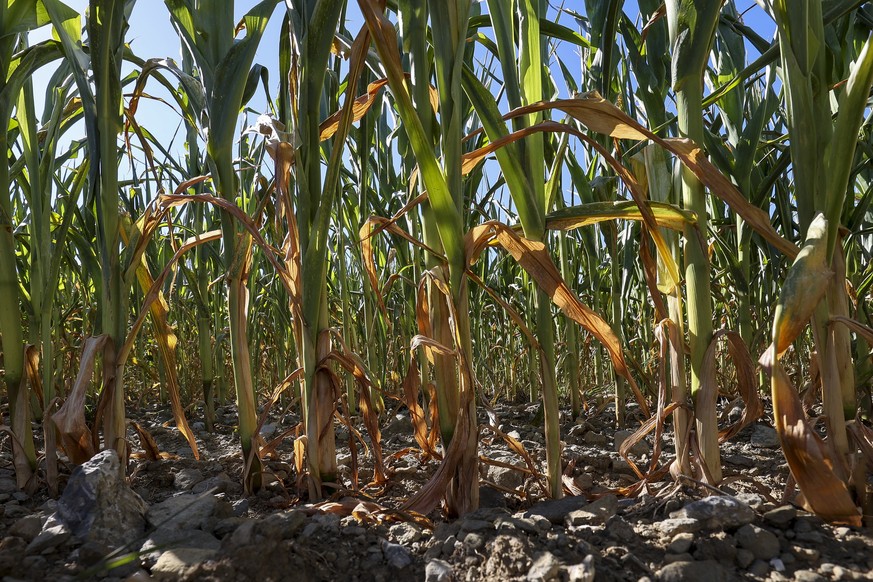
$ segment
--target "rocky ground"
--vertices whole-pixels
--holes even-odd
[[[419,462],[409,421],[401,412],[383,426],[383,445],[392,481],[380,491],[339,492],[331,504],[311,505],[298,499],[289,438],[279,449],[278,460],[267,461],[270,484],[255,496],[245,496],[239,482],[241,464],[233,431],[235,412],[229,407],[219,410],[216,433],[208,434],[195,422],[202,460],[195,461],[164,408],[142,412],[137,421],[148,429],[167,458],[155,461],[131,459],[129,484],[115,479],[117,458],[106,452],[68,477],[60,500],[49,499],[43,490],[31,497],[16,489],[7,442],[0,458],[0,575],[5,580],[287,580],[568,581],[797,580],[803,582],[873,579],[873,538],[870,530],[827,526],[817,518],[781,501],[788,474],[774,431],[762,421],[744,431],[723,447],[726,477],[720,491],[678,486],[668,479],[653,483],[632,499],[614,494],[636,482],[629,465],[615,451],[629,433],[615,430],[608,411],[579,421],[564,419],[566,486],[583,494],[556,501],[545,500],[537,478],[514,468],[526,465],[502,440],[483,428],[480,454],[498,464],[482,463],[482,508],[460,520],[446,521],[437,513],[419,518],[396,511],[404,499],[420,488],[438,465]],[[521,442],[537,464],[544,462],[543,437],[535,419],[536,407],[497,407],[501,430]],[[261,431],[267,440],[298,422],[293,415],[271,418]],[[633,458],[644,468],[653,452],[651,438],[632,447]],[[351,485],[352,457],[347,447],[339,452],[343,478]],[[372,461],[360,451],[361,484],[372,477]],[[348,441],[346,429],[340,429],[338,443]],[[662,442],[669,451],[669,433]]]

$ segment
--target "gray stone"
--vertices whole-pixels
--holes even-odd
[[[278,541],[291,538],[302,528],[308,519],[303,512],[294,510],[285,512],[273,514],[263,519],[256,520],[252,519],[246,520],[235,529],[232,534],[222,541],[222,553],[227,554],[242,547],[251,546],[257,546],[265,542],[265,540]],[[310,522],[309,525],[319,527],[316,523]]]
[[[572,565],[567,567],[568,582],[594,582],[596,573],[594,562],[594,555],[589,554],[582,563]]]
[[[534,505],[524,513],[524,517],[539,516],[545,517],[553,524],[563,524],[565,517],[571,512],[585,507],[588,503],[584,497],[580,496],[569,496],[554,500],[548,500],[542,501]]]
[[[771,525],[772,525],[785,529],[794,520],[797,514],[797,510],[792,506],[788,505],[784,505],[771,510],[763,514],[764,521]]]
[[[514,518],[511,522],[514,527],[528,533],[535,534],[540,532],[539,524],[543,522],[548,525],[548,529],[550,529],[552,524],[549,520],[542,516],[537,515],[537,516]]]
[[[797,570],[794,574],[794,578],[795,582],[824,582],[827,580],[823,576],[811,570]]]
[[[454,553],[456,546],[460,543],[454,535],[449,535],[444,541],[442,545],[442,554],[450,556]]]
[[[409,551],[406,547],[383,540],[382,543],[382,549],[385,560],[392,568],[399,570],[405,569],[413,563],[413,559]]]
[[[147,517],[148,523],[154,527],[164,527],[180,529],[200,529],[214,513],[218,500],[212,495],[181,494],[154,505],[148,510]]]
[[[214,536],[201,530],[185,530],[165,527],[161,527],[150,533],[140,548],[141,557],[147,566],[154,564],[159,558],[161,554],[169,550],[180,550],[188,548],[216,551],[220,548],[221,542]]]
[[[58,502],[56,516],[80,542],[90,541],[117,547],[133,541],[142,535],[145,530],[146,522],[144,517],[148,505],[126,483],[121,475],[119,458],[115,450],[104,450],[74,470]]]
[[[723,460],[727,463],[737,466],[749,468],[753,467],[755,463],[754,459],[745,455],[737,454],[731,455],[724,455]]]
[[[40,554],[65,542],[71,537],[71,532],[67,525],[60,521],[56,517],[52,516],[46,522],[41,531],[27,546],[25,550],[26,554]]]
[[[583,473],[573,477],[573,481],[576,486],[583,490],[589,490],[593,487],[594,483],[593,477],[587,473]]]
[[[608,520],[605,524],[606,532],[610,538],[616,539],[622,542],[629,543],[636,539],[637,535],[633,526],[623,519],[621,516],[615,515]]]
[[[177,580],[182,579],[189,575],[196,566],[214,557],[216,553],[214,550],[187,547],[167,551],[163,553],[151,569],[153,578],[160,580]]]
[[[617,513],[618,507],[618,500],[616,496],[612,494],[607,494],[582,508],[568,513],[565,519],[566,524],[574,526],[587,525],[597,525],[604,524]]]
[[[464,537],[463,544],[471,550],[477,550],[481,548],[485,545],[485,541],[484,537],[480,534],[475,532],[470,532]]]
[[[754,576],[761,577],[767,576],[770,570],[770,566],[767,561],[761,560],[755,560],[748,570],[750,574]]]
[[[210,491],[216,494],[236,491],[241,492],[241,487],[239,483],[231,479],[224,471],[217,475],[207,478],[196,483],[191,490],[193,493],[198,494]]]
[[[574,425],[568,432],[568,436],[576,438],[582,436],[586,431],[590,430],[590,426],[587,422],[583,421],[578,424]]]
[[[613,471],[617,473],[624,474],[634,474],[634,471],[631,466],[630,463],[623,458],[618,458],[612,460],[611,466]]]
[[[480,519],[468,519],[463,520],[460,524],[460,531],[467,532],[486,531],[494,529],[494,526],[493,522]]]
[[[642,439],[631,447],[629,452],[636,456],[641,456],[649,454],[651,451],[651,447],[645,439]],[[620,430],[615,433],[614,440],[614,448],[616,452],[619,452],[621,445],[630,437],[634,434],[634,431],[628,430]]]
[[[737,564],[740,568],[745,569],[749,567],[755,560],[755,555],[750,551],[743,548],[737,549],[735,560]]]
[[[673,538],[676,534],[689,532],[692,533],[700,530],[703,526],[702,522],[692,518],[682,517],[677,518],[671,518],[655,523],[655,528],[660,531],[664,537]]]
[[[780,549],[779,538],[769,531],[747,523],[736,532],[735,537],[739,546],[752,552],[758,560],[769,560],[779,555]]]
[[[486,486],[480,486],[480,508],[505,508],[507,504],[505,495],[500,491],[492,487]]]
[[[249,508],[250,504],[248,499],[241,499],[236,501],[232,505],[232,509],[234,516],[240,517],[246,514]]]
[[[23,539],[28,542],[32,541],[41,531],[42,527],[42,520],[40,516],[35,514],[31,514],[21,518],[12,525],[8,531],[8,535],[16,536]]]
[[[523,484],[523,476],[521,472],[515,469],[494,465],[487,465],[486,479],[500,487],[507,489],[513,490],[521,488]]]
[[[813,548],[806,548],[798,545],[794,545],[791,549],[796,557],[805,561],[812,562],[816,562],[820,559],[821,555],[820,550]]]
[[[805,542],[813,544],[820,544],[824,542],[824,536],[820,532],[814,531],[809,532],[796,533],[795,539],[800,542]]]
[[[675,535],[668,546],[667,550],[671,553],[676,554],[680,554],[688,552],[690,549],[694,539],[694,534],[686,532]]]
[[[30,514],[30,510],[25,507],[21,506],[17,501],[11,501],[4,505],[4,509],[3,513],[4,517],[11,519],[17,519],[25,516]]]
[[[11,494],[19,489],[18,488],[15,480],[10,478],[0,478],[0,493],[5,494]]]
[[[704,580],[708,582],[725,582],[727,579],[727,574],[723,567],[717,562],[713,560],[708,560],[704,561],[684,561],[671,563],[660,570],[657,575],[657,579],[661,582],[698,582]]]
[[[183,491],[187,491],[193,488],[197,484],[203,481],[204,479],[203,473],[199,470],[192,468],[184,468],[174,475],[174,487],[179,490]]]
[[[756,493],[741,492],[735,494],[735,498],[744,503],[756,511],[761,510],[765,503],[764,497]]]
[[[605,435],[592,431],[588,431],[583,437],[583,442],[590,445],[599,446],[603,446],[608,443],[608,439]]]
[[[560,561],[550,552],[543,552],[532,564],[527,574],[526,579],[530,582],[551,582],[559,579],[559,573],[561,565]]]
[[[821,525],[821,521],[818,519],[811,516],[803,516],[797,518],[793,528],[796,533],[808,533],[813,531]]]
[[[771,449],[780,447],[780,443],[778,435],[774,428],[761,424],[754,425],[754,427],[750,442],[754,446],[760,448],[766,448]]]
[[[439,559],[435,559],[428,562],[425,569],[425,582],[452,582],[454,579],[452,568],[448,562]]]
[[[212,533],[216,538],[221,539],[230,534],[238,527],[247,520],[245,518],[234,516],[218,520],[212,528]]]
[[[690,503],[681,509],[670,514],[672,518],[689,518],[697,520],[702,523],[703,528],[712,529],[735,528],[752,522],[755,517],[755,513],[748,505],[733,497],[725,496],[712,496]]]
[[[389,530],[391,534],[397,542],[403,545],[409,545],[419,540],[422,536],[421,528],[415,525],[404,522],[391,526]]]

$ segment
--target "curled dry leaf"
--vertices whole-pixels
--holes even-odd
[[[609,220],[626,220],[643,221],[641,210],[635,202],[627,201],[614,202],[608,201],[590,203],[556,210],[546,216],[546,229],[567,231]],[[683,231],[687,226],[696,224],[696,217],[693,212],[681,209],[674,205],[662,202],[647,201],[647,205],[651,212],[656,224],[661,227],[679,231]]]
[[[773,339],[777,356],[781,356],[805,327],[819,302],[826,292],[832,272],[828,265],[827,252],[827,241],[828,223],[823,214],[818,214],[808,228],[806,242],[794,261],[782,286],[774,317]]]
[[[383,78],[373,82],[368,85],[366,93],[361,95],[354,100],[352,107],[352,121],[357,122],[366,114],[376,101],[379,93],[389,82],[387,78]],[[342,111],[337,111],[324,120],[320,126],[320,140],[323,141],[328,139],[336,133],[339,127],[342,115]],[[435,87],[431,86],[429,95],[432,108],[437,113],[439,104],[439,95]]]
[[[87,338],[84,344],[79,371],[69,395],[59,410],[52,416],[52,420],[59,430],[62,447],[72,462],[77,465],[88,461],[96,452],[93,443],[92,434],[85,421],[85,400],[87,389],[91,382],[94,370],[96,357],[102,350],[109,337],[105,335]]]
[[[24,356],[24,363],[26,376],[32,391],[36,396],[43,410],[48,403],[44,403],[44,396],[41,377],[39,368],[40,356],[40,351],[36,345],[30,344],[25,347]]]
[[[719,431],[719,441],[724,442],[731,438],[760,417],[763,412],[763,404],[759,395],[754,364],[751,356],[745,343],[737,332],[725,329],[721,329],[714,334],[705,354],[701,375],[701,392],[698,398],[697,407],[701,405],[715,407],[718,394],[717,371],[717,347],[720,339],[725,338],[728,343],[728,351],[733,361],[736,370],[737,390],[745,405],[740,419],[729,426]]]
[[[419,403],[418,396],[420,389],[420,380],[419,371],[414,354],[414,350],[410,350],[410,363],[402,384],[403,390],[403,401],[409,411],[414,431],[414,437],[426,458],[437,458],[439,455],[433,447],[429,438],[423,409]]]
[[[338,364],[353,376],[360,389],[360,399],[359,404],[364,423],[371,438],[374,461],[374,482],[379,485],[386,483],[387,479],[381,445],[381,433],[379,427],[378,414],[373,405],[371,389],[372,385],[365,367],[360,358],[349,350],[339,337],[341,347],[343,351],[333,350],[319,363],[319,368],[328,372],[327,363],[332,361]],[[330,376],[338,387],[339,382],[335,375]]]
[[[773,326],[773,342],[761,358],[762,366],[770,372],[775,424],[787,462],[801,492],[801,500],[805,507],[831,522],[861,526],[861,516],[841,475],[847,474],[842,460],[836,453],[831,443],[826,443],[817,435],[808,422],[800,399],[779,359],[784,352],[804,328],[826,291],[832,273],[829,268],[826,254],[828,225],[823,215],[819,213],[809,227],[805,244],[792,266],[781,291]],[[823,373],[823,382],[829,379]]]
[[[525,239],[505,224],[495,221],[489,221],[473,229],[467,234],[465,243],[469,266],[473,265],[486,246],[497,244],[505,249],[533,279],[537,284],[566,315],[581,325],[591,333],[606,347],[616,371],[627,380],[644,414],[649,415],[649,407],[629,369],[619,340],[608,323],[582,303],[567,286],[542,243]]]
[[[383,291],[380,287],[375,261],[372,239],[378,233],[386,231],[401,237],[408,242],[425,250],[438,257],[443,257],[438,252],[413,237],[395,223],[419,203],[426,199],[426,194],[422,194],[412,200],[397,213],[389,219],[382,217],[372,216],[366,220],[359,230],[362,257],[369,284],[376,297],[378,307],[386,321],[390,322],[385,305]]]
[[[549,121],[544,122],[516,131],[463,156],[462,161],[462,172],[467,173],[490,153],[508,144],[535,133],[544,132],[552,132],[572,134],[592,147],[612,167],[628,188],[638,209],[640,218],[648,228],[647,232],[659,250],[659,254],[674,285],[678,285],[680,280],[678,268],[661,234],[645,193],[645,188],[641,187],[634,175],[613,156],[608,149],[571,125]]]
[[[786,256],[793,258],[799,252],[795,245],[778,234],[771,224],[767,212],[749,203],[739,191],[706,157],[700,146],[685,138],[661,138],[595,92],[591,92],[571,99],[545,101],[518,108],[503,117],[509,119],[551,109],[558,109],[573,117],[593,131],[616,138],[638,141],[651,140],[677,156],[712,193],[724,201],[766,240]]]
[[[144,450],[145,458],[151,461],[157,461],[160,457],[160,451],[158,446],[154,439],[147,429],[135,421],[130,421],[137,433]]]
[[[194,435],[188,423],[181,400],[176,358],[176,347],[178,339],[173,329],[168,323],[169,306],[159,286],[155,300],[151,302],[148,309],[152,317],[155,338],[164,367],[166,382],[166,390],[171,402],[171,408],[177,428],[189,444],[195,460],[199,460],[200,456]],[[156,285],[143,254],[139,260],[135,273],[143,293],[148,293]],[[121,227],[120,231],[125,244],[129,244],[131,236],[131,231],[136,228],[128,223],[127,228]]]
[[[787,462],[802,494],[802,503],[808,510],[833,523],[842,523],[857,527],[861,527],[861,513],[854,503],[845,483],[835,475],[835,457],[831,448],[812,430],[805,416],[799,397],[781,363],[776,362],[772,370],[772,394],[776,427]]]

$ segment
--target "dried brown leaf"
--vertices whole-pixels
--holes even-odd
[[[529,240],[522,237],[509,227],[497,221],[489,221],[471,230],[466,237],[466,249],[469,266],[473,265],[485,247],[495,243],[503,247],[534,280],[542,291],[546,293],[561,311],[589,331],[606,347],[616,371],[627,380],[644,414],[650,415],[648,405],[637,384],[630,372],[619,340],[608,323],[582,303],[567,286],[548,253],[543,243]]]
[[[68,397],[59,410],[52,416],[52,420],[59,430],[62,447],[72,462],[78,465],[87,461],[96,453],[91,432],[86,423],[84,414],[87,389],[91,382],[94,370],[96,357],[103,349],[109,338],[106,334],[85,339],[78,373]]]

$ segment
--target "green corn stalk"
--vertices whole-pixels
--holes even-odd
[[[853,417],[856,409],[855,382],[848,331],[841,326],[827,328],[831,315],[849,315],[844,281],[845,275],[842,248],[838,246],[838,237],[858,132],[873,80],[873,52],[869,33],[851,69],[845,90],[838,96],[839,107],[835,125],[831,118],[829,83],[827,72],[828,56],[821,2],[806,1],[797,6],[777,1],[772,6],[782,50],[780,54],[786,98],[791,157],[795,171],[795,186],[801,234],[809,227],[812,213],[823,212],[828,224],[826,257],[835,272],[825,300],[819,304],[815,312],[814,329],[823,377],[838,380],[823,384],[823,400],[836,450],[843,456],[851,452],[844,425],[847,419]],[[825,163],[821,163],[823,151]]]
[[[88,163],[81,164],[74,175],[70,190],[65,197],[60,199],[61,223],[53,236],[52,229],[53,210],[51,202],[58,161],[63,159],[56,150],[63,130],[64,92],[58,88],[53,91],[52,100],[47,106],[50,116],[44,123],[45,134],[42,140],[38,138],[32,79],[28,78],[18,98],[17,115],[24,161],[24,171],[19,174],[17,181],[24,191],[30,212],[30,296],[31,318],[29,327],[31,342],[41,355],[42,367],[43,413],[43,428],[45,440],[46,476],[50,489],[57,492],[57,456],[54,424],[47,419],[51,404],[57,395],[55,388],[55,345],[53,337],[56,297],[60,276],[62,252],[74,216],[75,202],[84,184],[88,169]]]
[[[690,138],[700,144],[704,142],[705,133],[702,104],[703,96],[703,76],[713,42],[722,2],[718,0],[695,2],[688,0],[668,0],[666,4],[673,56],[673,88],[676,94],[679,131],[680,136]],[[690,365],[690,395],[696,402],[701,384],[704,356],[712,339],[712,302],[710,286],[710,266],[705,244],[693,229],[688,229],[684,244],[688,329],[691,348]],[[715,484],[721,481],[721,469],[716,411],[714,406],[705,410],[697,406],[697,431],[703,459]],[[682,197],[685,208],[696,213],[699,231],[706,236],[709,224],[705,189],[702,183],[684,166],[681,171],[681,183]]]
[[[309,1],[292,2],[289,6],[292,28],[299,49],[297,118],[292,120],[301,141],[297,149],[297,162],[296,178],[300,250],[301,254],[302,318],[302,344],[299,348],[304,369],[303,398],[305,430],[308,438],[307,456],[311,479],[310,494],[321,496],[321,482],[336,482],[337,470],[333,418],[336,407],[333,384],[326,374],[317,374],[317,368],[330,351],[327,285],[327,245],[331,217],[339,186],[341,150],[348,127],[340,129],[323,183],[321,171],[322,156],[319,141],[322,102],[331,43],[346,3],[324,0]]]
[[[172,21],[198,68],[202,87],[191,86],[189,98],[194,99],[201,95],[208,118],[208,131],[206,143],[207,161],[217,193],[226,200],[235,203],[239,190],[233,159],[233,148],[238,114],[243,104],[255,53],[278,0],[264,0],[253,7],[244,18],[246,34],[242,40],[235,40],[234,3],[214,0],[165,0]],[[253,441],[257,427],[257,410],[247,332],[248,304],[247,269],[251,251],[251,236],[238,227],[230,215],[223,212],[221,219],[225,263],[228,269],[228,294],[229,338],[239,418],[239,434],[247,471],[243,478],[247,490],[257,490],[261,483],[261,464]]]
[[[47,23],[44,14],[40,14],[35,0],[18,0],[0,3],[0,153],[5,159],[0,165],[0,333],[4,358],[4,381],[10,405],[11,424],[18,443],[15,447],[16,481],[21,488],[26,485],[37,465],[31,425],[30,398],[24,388],[24,333],[20,303],[18,271],[16,264],[16,247],[13,235],[13,208],[11,194],[10,168],[6,160],[9,149],[8,132],[13,110],[21,87],[33,70],[33,58],[26,61],[20,56],[13,58],[19,46],[19,34]]]
[[[123,41],[129,15],[135,0],[123,2],[90,0],[87,27],[90,51],[87,55],[81,48],[78,16],[58,0],[45,0],[44,5],[60,38],[65,58],[72,69],[84,110],[88,147],[91,158],[88,179],[88,197],[96,201],[96,230],[100,264],[101,302],[98,314],[100,331],[108,336],[103,353],[103,390],[110,396],[104,421],[104,447],[116,449],[122,459],[127,459],[127,449],[124,401],[123,365],[117,365],[117,354],[127,335],[129,289],[123,284],[120,257],[118,155],[117,138],[122,128],[121,69]],[[85,64],[89,62],[93,75],[93,90]]]
[[[443,161],[442,168],[434,153],[433,144],[422,123],[421,108],[417,110],[407,89],[396,45],[396,37],[393,27],[371,0],[358,1],[387,74],[392,94],[419,166],[421,177],[427,190],[434,224],[448,263],[448,286],[455,311],[461,315],[469,312],[469,296],[465,272],[466,260],[463,240],[462,201],[463,190],[450,188],[451,175],[460,177],[460,146],[443,143]],[[457,406],[452,408],[453,393],[448,393],[446,408],[439,402],[441,423],[449,424],[445,417],[457,419],[450,440],[444,440],[447,449],[460,450],[458,464],[451,468],[452,474],[446,495],[447,506],[451,514],[464,514],[478,507],[477,434],[472,379],[463,365],[457,374]],[[438,89],[441,95],[441,103],[460,93],[461,69],[470,5],[469,0],[460,0],[446,3],[438,2],[430,3]],[[462,317],[457,320],[457,341],[448,343],[468,354],[473,354],[469,318]],[[460,117],[453,121],[449,110],[441,112],[442,137],[445,142],[451,139],[460,142]],[[456,434],[460,427],[467,438],[461,443]],[[448,158],[451,151],[457,158]],[[425,229],[429,228],[425,217]]]
[[[497,44],[509,106],[514,108],[540,101],[543,97],[541,7],[537,0],[520,0],[516,5],[518,16],[517,22],[504,2],[489,1],[489,9]],[[498,151],[498,160],[516,206],[525,237],[535,242],[547,242],[544,218],[550,202],[546,187],[543,135],[537,134],[527,138],[524,143],[511,144]],[[561,454],[554,329],[550,297],[538,287],[533,297],[536,337],[540,347],[539,353],[530,355],[537,362],[542,384],[549,492],[553,498],[560,498],[563,492],[561,480]],[[493,98],[471,71],[465,71],[465,87],[491,141],[508,134]],[[516,130],[532,126],[542,119],[542,113],[513,121]],[[517,29],[519,58],[517,68],[515,62]]]

